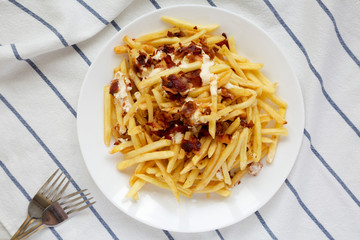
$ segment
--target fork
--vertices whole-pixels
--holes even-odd
[[[85,198],[91,193],[83,194],[88,189],[84,189],[77,192],[72,193],[66,196],[61,198],[61,201],[55,202],[48,206],[42,214],[41,221],[37,224],[31,228],[21,234],[13,240],[18,240],[25,239],[46,226],[55,226],[63,222],[68,219],[70,214],[81,211],[91,206],[97,202],[89,202],[94,198]],[[83,199],[81,202],[75,202],[81,199]]]
[[[69,184],[71,179],[68,179],[66,183],[63,185],[64,181],[68,178],[64,175],[62,179],[58,184],[60,178],[63,174],[63,172],[58,176],[54,182],[50,185],[51,182],[59,171],[58,168],[48,179],[35,195],[28,205],[28,214],[25,220],[10,240],[14,239],[18,236],[25,232],[28,227],[35,221],[42,218],[42,214],[45,209],[55,202],[59,200],[61,196]]]

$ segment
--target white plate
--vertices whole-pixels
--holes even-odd
[[[273,196],[283,183],[295,162],[302,140],[304,125],[304,112],[302,94],[297,80],[288,62],[278,47],[268,35],[248,20],[240,16],[230,12],[216,8],[193,5],[165,8],[138,18],[114,36],[104,47],[89,69],[81,90],[78,106],[78,119],[77,125],[80,145],[85,162],[92,177],[105,196],[117,207],[130,216],[144,223],[157,228],[180,232],[198,232],[207,231],[228,226],[245,218],[263,206]],[[139,193],[140,200],[136,202],[124,198],[129,188],[128,183],[130,172],[120,172],[116,170],[117,157],[110,156],[103,142],[103,87],[111,81],[113,74],[113,69],[120,64],[120,57],[114,54],[113,47],[121,43],[123,36],[128,35],[132,37],[162,29],[166,29],[170,26],[159,19],[163,15],[172,16],[200,24],[220,24],[217,34],[224,32],[235,37],[238,52],[253,61],[264,63],[263,71],[270,80],[278,82],[278,94],[289,103],[286,119],[288,123],[289,136],[281,138],[274,163],[270,165],[266,164],[260,174],[256,177],[247,176],[243,179],[241,184],[234,188],[232,195],[228,198],[212,195],[208,200],[202,195],[195,195],[192,199],[182,198],[179,205],[171,192],[147,185]]]

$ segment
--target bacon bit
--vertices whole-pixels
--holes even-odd
[[[246,123],[248,122],[244,119],[241,119],[240,124],[242,127],[253,128],[254,126],[254,124],[252,120],[251,119],[249,123]]]
[[[225,130],[223,126],[220,122],[217,122],[216,125],[216,130],[215,135],[219,135],[223,134],[223,133]]]
[[[175,49],[173,46],[166,44],[163,45],[163,46],[159,48],[159,51],[161,51],[165,53],[166,54],[173,53]]]
[[[201,87],[202,85],[202,81],[200,75],[201,70],[196,70],[187,73],[183,73],[181,72],[178,74],[172,74],[167,77],[162,77],[162,88],[169,93],[176,94],[186,95],[187,91],[188,90],[193,87]]]
[[[169,99],[176,102],[177,103],[181,105],[184,104],[186,97],[187,96],[184,96],[178,93],[176,94],[170,93],[172,92],[167,92]]]
[[[190,82],[192,86],[189,88],[194,87],[201,87],[202,85],[202,80],[200,76],[201,70],[200,69],[193,71],[185,73],[185,74],[182,75],[188,79],[188,82]]]
[[[167,37],[183,37],[184,35],[185,34],[181,31],[173,33],[173,32],[168,31],[167,33]]]
[[[222,36],[226,37],[224,38],[227,39],[227,37],[226,33],[222,33]]]
[[[208,131],[208,125],[202,125],[202,126],[198,134],[198,138],[200,138],[210,136],[209,132]]]
[[[166,55],[166,57],[162,60],[164,60],[167,66],[167,68],[171,68],[177,65],[172,61],[172,59],[170,55]]]
[[[154,114],[154,120],[152,123],[148,124],[156,129],[164,129],[168,128],[171,124],[172,123],[170,122],[174,120],[174,116],[172,114],[162,111],[159,109],[157,109]]]
[[[112,80],[109,91],[109,93],[113,95],[119,91],[118,80],[119,79],[116,79]]]
[[[140,51],[139,54],[139,55],[136,59],[140,65],[145,65],[146,63],[146,58],[147,58],[146,54],[145,54]]]
[[[183,139],[181,144],[181,148],[185,150],[184,151],[188,153],[194,151],[199,151],[201,147],[201,144],[199,140],[193,137],[191,137],[190,140],[187,140]]]
[[[220,47],[221,47],[225,44],[229,50],[229,44],[227,39],[224,39],[224,40],[217,43],[215,44]]]
[[[261,169],[262,169],[263,165],[261,162],[255,162],[251,163],[251,164],[249,168],[249,171],[248,172],[250,175],[257,176]]]
[[[204,38],[200,38],[200,43],[204,52],[210,57],[210,60],[214,60],[213,59],[215,55],[215,53],[214,49],[218,50],[218,49],[213,47],[213,48],[210,49],[207,45],[206,43],[206,39]]]
[[[195,56],[197,55],[201,56],[202,54],[202,49],[194,44],[196,43],[191,42],[187,47],[183,47],[181,46],[175,51],[175,55],[180,58],[182,58],[186,56],[187,54],[191,54]]]
[[[186,118],[190,118],[193,114],[196,111],[197,107],[196,103],[193,101],[190,101],[186,102],[183,106],[183,107],[180,112],[180,115],[182,115],[182,117]]]
[[[230,144],[231,140],[231,136],[228,134],[219,134],[221,135],[217,135],[216,140],[219,142],[227,144]]]
[[[116,140],[118,141],[114,142],[114,145],[119,145],[121,143],[120,140]]]
[[[197,30],[198,28],[196,25],[193,29]]]

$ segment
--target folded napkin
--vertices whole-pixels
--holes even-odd
[[[29,239],[325,239],[356,239],[360,237],[360,177],[360,120],[360,80],[360,2],[355,0],[338,1],[334,0],[282,1],[257,0],[253,1],[222,1],[218,0],[198,1],[153,0],[119,1],[114,0],[40,1],[9,0],[0,2],[0,189],[0,222],[6,230],[2,230],[0,236],[14,233],[25,218],[28,202],[52,171],[59,167],[73,177],[73,182],[68,188],[72,191],[87,187],[98,202],[95,206],[80,213],[67,222],[53,229],[41,231]],[[127,216],[111,204],[96,187],[85,167],[80,151],[76,133],[76,111],[80,88],[89,66],[105,43],[122,28],[139,16],[163,7],[191,3],[223,8],[245,17],[263,29],[278,43],[293,67],[302,89],[305,104],[306,120],[302,145],[297,161],[291,173],[275,196],[261,209],[241,222],[225,228],[203,233],[179,233],[156,229],[143,224]]]

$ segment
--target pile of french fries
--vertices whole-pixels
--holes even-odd
[[[147,183],[172,191],[179,202],[179,194],[190,198],[195,193],[215,193],[225,197],[230,196],[232,187],[238,184],[241,178],[254,168],[259,167],[260,160],[265,159],[268,164],[273,162],[280,135],[288,135],[287,129],[282,126],[286,123],[285,116],[287,103],[275,94],[276,85],[268,80],[260,71],[263,64],[250,62],[246,57],[237,54],[234,38],[224,35],[212,35],[211,32],[219,27],[218,25],[198,25],[173,18],[163,16],[162,20],[172,25],[169,29],[151,33],[133,39],[128,36],[123,37],[124,44],[114,47],[115,54],[126,54],[119,67],[114,69],[114,78],[123,81],[130,79],[133,83],[131,90],[127,89],[125,97],[129,107],[124,110],[124,103],[110,93],[110,85],[104,86],[104,142],[109,147],[112,138],[117,142],[111,147],[110,154],[122,153],[123,159],[117,165],[118,171],[134,166],[134,171],[129,181],[130,187],[127,197],[137,199],[139,190]],[[182,106],[169,99],[162,85],[162,78],[174,74],[190,72],[201,69],[203,63],[201,60],[164,69],[144,77],[134,71],[134,64],[141,51],[149,57],[155,55],[156,51],[165,44],[177,48],[192,43],[200,45],[200,41],[216,51],[212,64],[209,69],[212,77],[210,84],[191,89],[187,94],[199,107],[209,107],[211,114],[200,116],[201,124],[207,126],[209,134],[198,139],[201,144],[200,150],[191,153],[185,152],[180,142],[155,136],[150,123],[154,122],[154,113],[159,110],[168,113],[175,114],[179,112]],[[220,141],[216,133],[216,124],[222,124],[225,134],[231,137],[229,142]],[[192,137],[199,138],[195,128],[189,128],[182,137],[187,141]],[[226,87],[232,97],[226,99],[220,95],[218,90]],[[211,90],[211,85],[216,85],[216,91]],[[223,40],[227,40],[227,44],[219,45]],[[182,35],[172,36],[180,31]]]

